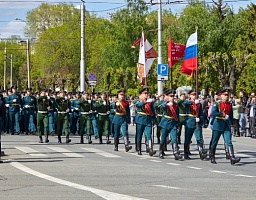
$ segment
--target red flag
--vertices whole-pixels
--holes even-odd
[[[170,35],[168,42],[168,60],[170,69],[173,65],[174,65],[184,56],[185,52],[185,50],[186,46],[184,44],[174,43],[172,42],[172,38]]]

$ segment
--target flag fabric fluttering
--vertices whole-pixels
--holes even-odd
[[[143,85],[145,81],[142,81],[145,79],[149,72],[151,68],[151,66],[153,62],[157,57],[157,53],[150,43],[149,42],[144,36],[144,34],[142,31],[142,37],[139,39],[133,42],[132,47],[135,47],[137,44],[139,48],[139,57],[137,65],[138,71],[138,77]]]
[[[168,42],[168,59],[169,67],[172,68],[172,66],[176,64],[179,60],[183,58],[185,51],[186,45],[172,42],[172,38],[170,35]]]
[[[184,60],[182,64],[181,72],[186,74],[189,75],[193,74],[194,71],[197,70],[197,63],[198,51],[197,36],[197,32],[194,32],[189,38],[187,42],[186,47],[185,53]]]

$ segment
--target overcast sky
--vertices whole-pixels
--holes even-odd
[[[9,0],[3,1],[5,0],[0,0],[0,38],[8,38],[14,35],[18,35],[24,38],[23,31],[23,27],[25,26],[25,22],[14,20],[17,18],[24,20],[26,20],[26,16],[27,12],[39,6],[44,0]],[[99,16],[104,17],[108,17],[108,13],[113,12],[122,7],[126,6],[125,0],[85,0],[86,10],[90,11],[94,11]],[[229,3],[234,9],[236,11],[241,7],[245,7],[252,2],[256,5],[256,0],[228,0]],[[186,6],[185,2],[188,1],[183,1],[184,3],[174,3],[176,4],[163,5],[163,9],[171,9],[175,13],[179,13]],[[81,5],[81,0],[49,0],[44,2],[55,4],[59,2],[73,3],[76,7],[77,6]],[[150,10],[157,10],[157,5],[153,5],[155,6],[150,6]],[[162,2],[168,2],[168,0],[162,0]],[[151,0],[145,0],[145,2],[149,2]],[[153,2],[158,2],[158,0],[153,0]],[[207,0],[207,2],[211,2],[211,0]],[[175,0],[171,0],[169,2],[173,1]]]

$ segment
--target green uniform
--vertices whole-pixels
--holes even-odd
[[[154,106],[157,116],[156,121],[157,119],[157,135],[158,143],[160,143],[161,130],[161,126],[160,128],[159,124],[162,118],[163,114],[163,112],[161,104],[165,102],[162,100],[157,100],[154,105]]]
[[[51,104],[52,104],[50,100],[45,96],[41,96],[37,98],[37,110],[38,108],[37,117],[37,126],[38,134],[40,138],[40,142],[42,142],[41,138],[43,134],[44,135],[46,136],[46,142],[48,142],[48,135],[49,131],[48,122],[48,108],[52,106]]]
[[[177,135],[178,139],[178,141],[179,145],[181,141],[180,139],[182,130],[182,126],[184,125],[185,127],[186,112],[185,106],[184,103],[185,100],[183,100],[179,99],[177,102],[179,109],[179,114],[180,128]]]

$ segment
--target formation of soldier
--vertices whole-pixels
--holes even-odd
[[[142,143],[143,135],[145,135],[146,152],[152,157],[157,152],[153,150],[154,140],[154,127],[158,127],[156,134],[159,145],[159,158],[164,160],[165,152],[170,142],[175,160],[182,160],[183,158],[179,149],[179,144],[181,144],[181,134],[182,126],[185,126],[184,153],[184,159],[190,159],[190,145],[192,136],[195,135],[199,156],[202,161],[208,156],[203,139],[203,126],[204,118],[202,106],[197,97],[198,95],[195,90],[190,90],[187,98],[185,93],[180,94],[179,99],[174,99],[176,92],[175,90],[165,90],[163,95],[156,98],[150,96],[148,88],[142,88],[139,93],[139,96],[133,100],[126,98],[126,90],[119,90],[116,95],[110,95],[106,92],[91,94],[87,92],[79,92],[72,94],[65,91],[53,92],[49,89],[44,89],[37,93],[32,95],[32,88],[27,88],[26,94],[21,94],[17,93],[17,87],[13,86],[10,90],[4,91],[2,97],[5,107],[6,113],[4,119],[4,123],[3,130],[13,135],[22,133],[29,134],[34,134],[38,133],[40,143],[49,143],[49,135],[58,135],[58,143],[62,143],[61,136],[65,133],[66,143],[71,143],[70,134],[80,134],[80,143],[84,143],[85,137],[90,145],[92,142],[92,134],[102,144],[104,135],[106,138],[106,144],[111,144],[110,136],[114,137],[114,151],[118,151],[119,139],[123,138],[126,153],[131,150],[128,128],[131,121],[130,104],[136,108],[135,122],[136,126],[135,147],[138,155],[142,155]],[[232,164],[239,163],[240,159],[235,157],[234,150],[231,138],[231,128],[234,123],[232,105],[229,101],[229,90],[225,89],[216,92],[219,96],[219,100],[214,102],[211,115],[212,137],[209,148],[209,154],[211,163],[216,164],[215,155],[216,148],[221,135],[224,137],[226,157]]]

